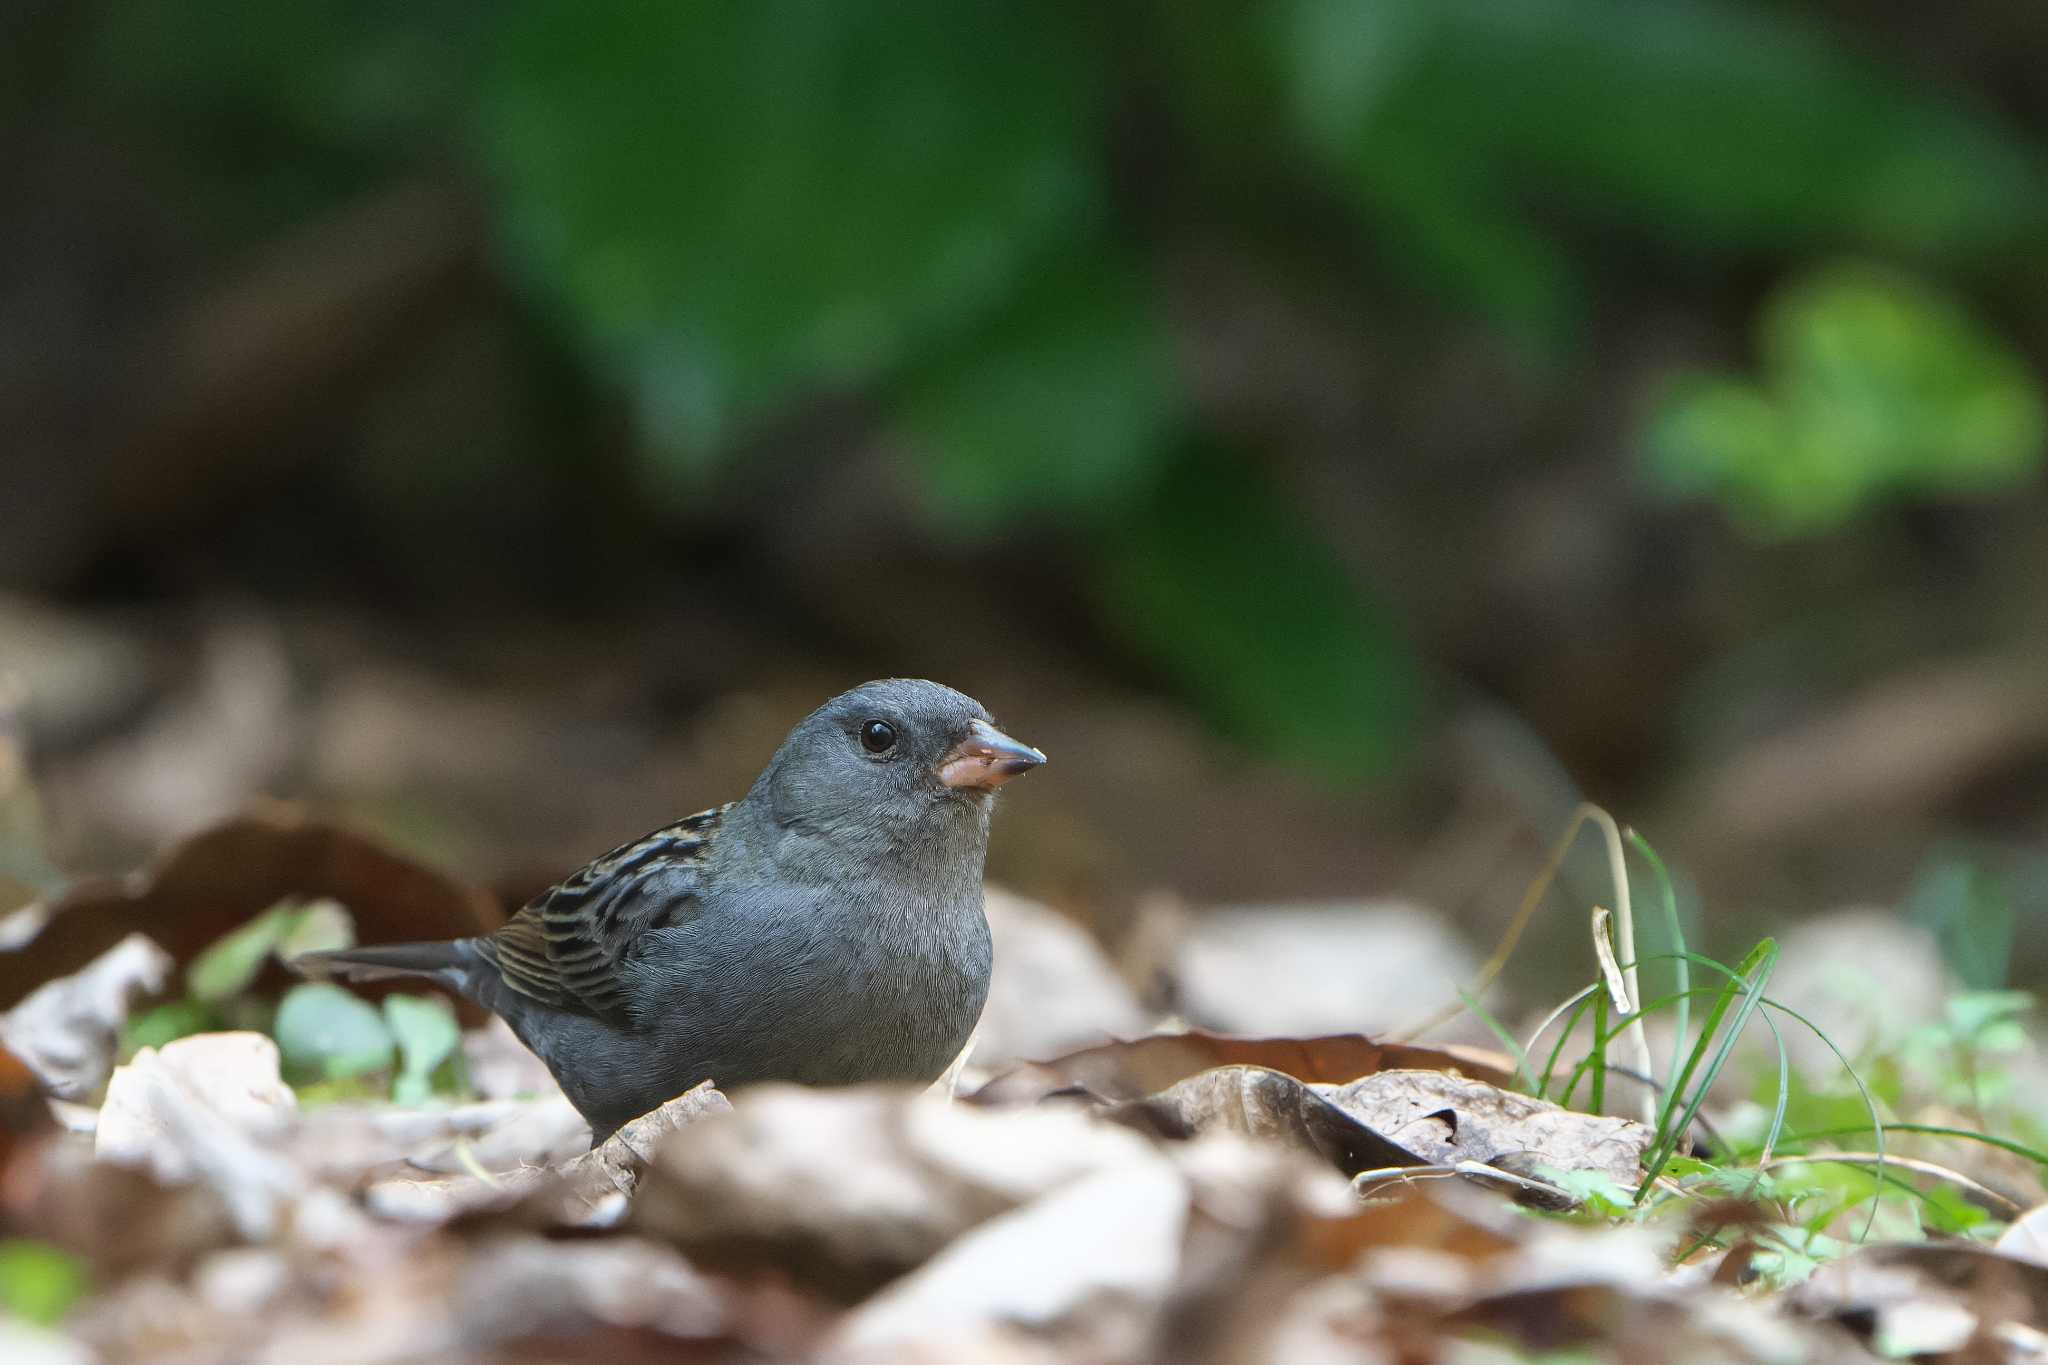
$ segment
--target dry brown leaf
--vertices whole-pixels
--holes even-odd
[[[690,1125],[664,1143],[637,1188],[627,1225],[676,1243],[698,1265],[739,1269],[771,1266],[838,1297],[856,1298],[916,1265],[971,1226],[1089,1174],[1148,1158],[1154,1149],[1142,1136],[1069,1107],[992,1111],[930,1098],[913,1089],[876,1087],[818,1090],[779,1085],[751,1087],[732,1111]]]
[[[1159,1137],[1178,1140],[1221,1131],[1286,1144],[1324,1159],[1347,1177],[1367,1169],[1423,1164],[1424,1159],[1384,1137],[1295,1078],[1263,1067],[1236,1066],[1213,1069],[1186,1079],[1153,1096],[1113,1105],[1102,1111],[1104,1116]]]
[[[1363,1124],[1416,1153],[1425,1162],[1442,1165],[1474,1160],[1528,1177],[1542,1167],[1567,1172],[1597,1172],[1626,1187],[1641,1179],[1641,1160],[1655,1133],[1633,1120],[1580,1113],[1478,1081],[1437,1071],[1393,1070],[1366,1077],[1326,1092],[1329,1101]]]
[[[16,913],[45,920],[24,949],[10,934],[11,951],[0,952],[0,1005],[12,1006],[45,981],[75,973],[130,933],[144,933],[182,966],[225,933],[287,897],[332,898],[348,908],[361,942],[462,936],[488,931],[502,922],[501,909],[489,894],[414,860],[369,835],[290,803],[261,800],[237,816],[171,846],[141,871],[125,876],[80,879],[52,900]],[[271,965],[269,987],[284,984],[282,969]]]
[[[1874,1349],[1888,1355],[1916,1353],[1935,1356],[1994,1337],[2008,1327],[2026,1335],[2048,1330],[2048,1267],[1994,1248],[1960,1242],[1870,1246],[1822,1266],[1790,1295],[1789,1305],[1807,1314],[1841,1322],[1867,1337]]]
[[[241,1240],[224,1200],[205,1184],[167,1186],[143,1171],[95,1162],[81,1142],[51,1141],[37,1150],[31,1170],[11,1171],[6,1193],[8,1220],[17,1235],[39,1238],[79,1257],[93,1267],[96,1282],[106,1285],[141,1270],[179,1275],[204,1253]]]
[[[972,1097],[977,1103],[1028,1103],[1059,1090],[1078,1088],[1109,1102],[1138,1099],[1164,1090],[1182,1080],[1215,1067],[1239,1065],[1268,1068],[1306,1082],[1339,1084],[1386,1069],[1442,1069],[1503,1085],[1512,1082],[1512,1062],[1483,1050],[1458,1046],[1436,1047],[1380,1042],[1356,1033],[1302,1038],[1242,1038],[1192,1030],[1100,1045],[1049,1061],[1026,1064],[996,1077]]]
[[[827,1360],[892,1361],[912,1341],[932,1346],[971,1341],[993,1325],[1021,1327],[1058,1338],[1086,1360],[1140,1359],[1179,1272],[1189,1210],[1189,1182],[1170,1162],[1150,1154],[1135,1162],[1100,1171],[973,1228],[912,1273],[849,1314],[831,1340]]]
[[[1519,1246],[1526,1229],[1521,1220],[1504,1218],[1498,1201],[1463,1197],[1474,1193],[1447,1186],[1407,1186],[1341,1210],[1305,1210],[1293,1227],[1289,1248],[1290,1257],[1313,1269],[1331,1273],[1349,1268],[1368,1250],[1395,1248],[1406,1254],[1432,1253],[1472,1262]]]
[[[719,1287],[691,1268],[673,1248],[653,1241],[625,1236],[570,1242],[520,1236],[495,1239],[478,1248],[465,1264],[456,1289],[454,1309],[462,1341],[477,1343],[539,1339],[575,1340],[597,1325],[649,1329],[669,1337],[698,1338],[718,1335],[726,1328],[727,1310]]]

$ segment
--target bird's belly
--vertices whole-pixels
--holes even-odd
[[[662,1058],[664,1099],[708,1077],[724,1088],[769,1081],[838,1085],[885,1081],[928,1082],[941,1074],[965,1045],[979,1017],[987,992],[989,957],[985,925],[976,909],[976,934],[849,947],[817,936],[773,946],[757,940],[742,960],[696,963],[661,982],[661,1006],[644,1017],[650,1043]]]

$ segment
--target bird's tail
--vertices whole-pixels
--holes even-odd
[[[450,940],[356,947],[347,949],[303,953],[289,960],[287,965],[300,974],[318,978],[338,976],[348,980],[362,982],[409,976],[427,976],[458,984],[468,962],[462,940]]]

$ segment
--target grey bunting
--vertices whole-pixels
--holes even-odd
[[[993,954],[983,907],[983,871],[993,796],[1006,781],[1045,762],[1044,754],[1003,734],[974,699],[929,680],[872,681],[834,698],[797,724],[743,798],[666,826],[606,854],[534,899],[491,936],[304,954],[292,964],[306,973],[366,980],[424,976],[495,1011],[548,1067],[592,1128],[593,1142],[707,1078],[727,1089],[765,1080],[820,1085],[934,1080],[966,1044],[986,999]]]

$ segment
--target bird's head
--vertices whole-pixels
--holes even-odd
[[[828,701],[794,728],[761,778],[754,795],[765,798],[777,826],[839,845],[849,859],[877,856],[937,856],[969,840],[977,854],[985,837],[990,799],[1001,784],[1045,762],[1045,754],[1002,733],[979,702],[951,688],[921,679],[888,679],[866,683]]]

